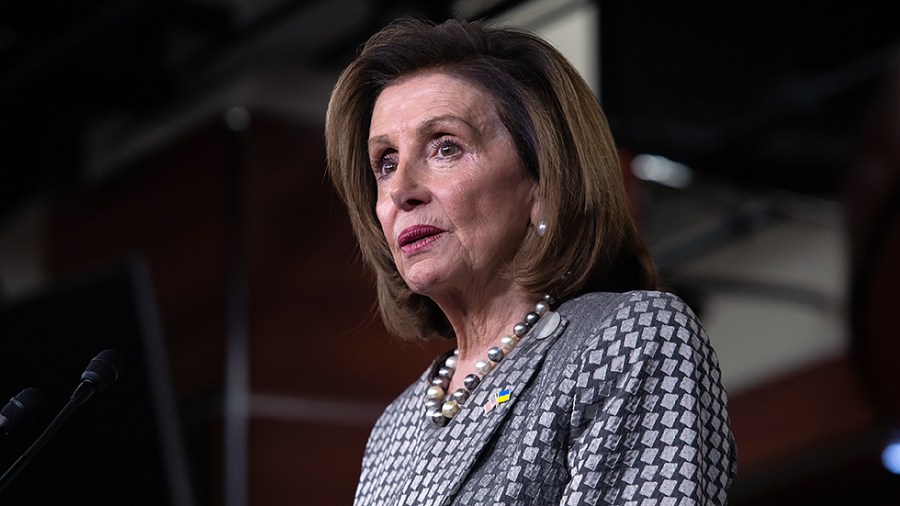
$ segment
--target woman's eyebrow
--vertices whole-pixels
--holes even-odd
[[[417,133],[420,138],[429,135],[434,130],[436,125],[443,123],[460,123],[469,129],[477,132],[478,128],[465,118],[455,115],[447,114],[430,118],[421,123],[417,128]]]
[[[427,138],[435,130],[437,125],[444,123],[456,123],[464,125],[466,128],[474,132],[480,131],[473,123],[462,117],[450,114],[445,114],[428,118],[416,127],[416,135],[418,139]],[[391,143],[389,134],[381,134],[369,138],[367,142],[370,150],[374,147]]]
[[[389,136],[385,134],[379,135],[372,137],[368,138],[367,144],[370,150],[375,146],[389,144]]]

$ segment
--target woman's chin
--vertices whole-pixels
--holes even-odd
[[[436,291],[436,282],[417,279],[407,279],[406,281],[407,285],[413,293],[424,296],[431,297]]]
[[[403,277],[411,291],[419,295],[430,297],[442,292],[447,291],[449,287],[453,285],[453,277],[442,273],[431,272],[414,271]]]

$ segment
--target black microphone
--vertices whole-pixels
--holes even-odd
[[[87,401],[93,394],[101,392],[114,383],[118,379],[122,361],[119,355],[116,351],[108,349],[100,352],[96,357],[92,359],[81,376],[81,382],[71,396],[70,401],[80,405]]]
[[[118,353],[113,350],[104,350],[99,353],[88,365],[82,374],[80,383],[71,396],[67,403],[38,438],[12,465],[0,478],[0,493],[43,446],[75,409],[86,401],[94,394],[102,391],[114,383],[119,378],[122,362]]]
[[[44,397],[41,389],[30,387],[23,390],[13,397],[0,412],[0,435],[8,435],[12,433],[21,426],[31,421],[40,410],[44,403]]]

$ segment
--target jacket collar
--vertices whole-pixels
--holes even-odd
[[[427,442],[422,447],[417,463],[416,475],[434,477],[436,482],[425,486],[438,487],[441,500],[440,504],[450,504],[462,483],[495,433],[514,407],[520,395],[530,383],[542,364],[547,351],[565,330],[569,322],[555,311],[544,315],[535,327],[483,380],[458,415],[442,428],[433,430]],[[508,400],[497,396],[509,390]]]

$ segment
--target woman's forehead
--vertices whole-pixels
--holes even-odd
[[[418,73],[390,85],[383,90],[374,103],[370,125],[370,137],[384,135],[401,128],[418,128],[446,120],[448,122],[457,121],[478,129],[487,127],[497,119],[496,109],[493,97],[482,88],[455,74],[438,71]]]

